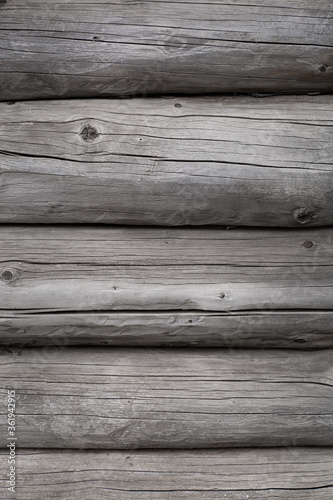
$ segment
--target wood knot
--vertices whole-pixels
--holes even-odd
[[[99,135],[96,129],[93,127],[89,125],[88,125],[84,127],[81,132],[80,135],[84,140],[90,142],[96,139],[98,136]]]
[[[223,293],[220,293],[220,298],[225,298],[225,293],[221,292]]]
[[[327,69],[327,65],[324,64],[320,66],[319,69],[320,72],[325,72]]]
[[[309,240],[307,241],[306,241],[301,245],[304,246],[306,248],[312,248],[313,246],[313,242]]]
[[[179,108],[183,107],[181,106],[183,105],[179,103],[175,103],[174,106],[174,107]]]
[[[7,282],[7,283],[12,281],[14,278],[14,274],[10,269],[6,269],[1,273],[1,277],[2,281]]]
[[[311,208],[304,207],[300,207],[295,209],[294,209],[292,213],[295,221],[300,224],[302,224],[302,225],[311,223],[316,217],[317,215],[315,210]]]

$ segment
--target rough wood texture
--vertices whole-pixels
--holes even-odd
[[[258,449],[201,450],[175,451],[170,450],[104,451],[85,451],[87,452],[21,450],[17,458],[17,465],[19,473],[17,494],[9,497],[24,500],[48,499],[95,500],[105,499],[136,500],[214,499],[219,500],[331,500],[333,496],[332,478],[333,474],[333,452],[331,448],[316,448]],[[5,471],[4,465],[1,469],[0,484],[0,498],[7,498]],[[3,462],[7,457],[7,452],[0,452]]]
[[[69,226],[4,226],[0,227],[0,309],[27,312],[56,312],[128,310],[143,311],[180,310],[224,311],[296,310],[331,310],[333,301],[332,228],[300,230],[216,229],[199,229],[120,228]]]
[[[89,222],[161,225],[197,225],[201,224],[283,226],[322,225],[333,224],[332,167],[333,121],[333,96],[286,96],[261,99],[250,97],[224,97],[167,99],[155,98],[126,100],[44,101],[0,105],[0,175],[1,183],[0,222],[45,223]]]
[[[333,446],[333,402],[332,397],[333,351],[245,350],[206,349],[90,348],[69,347],[60,352],[44,348],[8,349],[0,358],[1,395],[5,402],[8,389],[17,391],[17,440],[20,448],[42,447],[47,448],[98,448],[115,449],[140,448],[208,448],[254,446]],[[4,425],[7,419],[6,404],[1,404],[0,424]],[[8,441],[4,432],[0,438],[0,446],[5,447]]]
[[[148,346],[208,346],[259,348],[311,348],[333,348],[333,313],[320,311],[284,312],[277,311],[233,313],[171,312],[160,313],[120,312],[102,313],[23,314],[5,311],[0,314],[0,341],[2,345],[34,346],[47,345],[59,348],[69,345]]]
[[[222,92],[333,90],[332,21],[333,9],[331,0],[293,0],[257,0],[249,2],[237,0],[216,0],[212,2],[194,0],[132,1],[125,0],[103,3],[82,0],[78,2],[42,0],[8,0],[0,3],[1,32],[0,98],[5,99],[22,99],[58,97],[80,97],[148,94]]]

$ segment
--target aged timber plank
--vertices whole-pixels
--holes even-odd
[[[286,229],[197,229],[122,228],[67,226],[62,227],[38,226],[0,226],[0,310],[16,310],[22,312],[125,311],[157,311],[168,310],[225,311],[298,310],[332,310],[333,299],[332,228],[325,228],[293,231]]]
[[[333,401],[332,397],[333,351],[245,350],[170,348],[68,348],[60,352],[43,348],[7,349],[0,358],[1,399],[6,400],[8,389],[16,391],[17,407],[16,415],[17,427],[16,437],[21,448],[98,448],[117,449],[140,448],[207,448],[255,446],[333,446]],[[1,404],[0,421],[4,426],[7,419],[6,404]],[[4,433],[0,438],[0,447],[6,447],[8,441]]]
[[[206,224],[276,226],[333,225],[332,167],[333,139],[333,96],[283,96],[264,99],[237,97],[180,98],[168,99],[156,98],[121,100],[92,100],[20,102],[10,106],[5,103],[0,103],[0,180],[1,184],[0,222],[31,223],[103,223],[165,225],[201,225]]]
[[[41,314],[35,313],[25,314],[17,312],[1,311],[0,316],[0,341],[2,345],[34,346],[47,345],[57,349],[70,345],[148,346],[196,346],[201,347],[218,346],[231,348],[235,347],[258,348],[292,348],[297,349],[333,348],[333,311],[327,311],[265,311],[236,313],[172,312],[128,312],[124,313],[120,312]]]
[[[36,495],[40,498],[50,498],[80,500],[98,500],[102,499],[137,500],[215,499],[242,500],[331,500],[333,493],[332,481],[333,471],[333,448],[316,447],[310,448],[289,448],[203,450],[173,450],[89,451],[81,452],[65,450],[20,450],[16,463],[18,474],[16,495],[9,495],[7,488],[6,465],[1,467],[0,486],[0,498],[18,498],[22,500],[36,500]],[[1,462],[7,460],[8,452],[0,451]]]
[[[217,0],[212,2],[187,0],[135,1],[121,0],[117,2],[98,3],[85,0],[77,2],[42,0],[9,0],[0,3],[1,15],[1,36],[0,99],[21,99],[63,97],[78,97],[181,93],[228,92],[333,90],[332,21],[333,9],[331,0],[295,0],[291,3],[287,0],[257,0],[253,1]]]

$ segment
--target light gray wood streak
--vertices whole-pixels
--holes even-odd
[[[0,4],[1,20],[0,40],[1,44],[0,95],[2,99],[21,99],[63,97],[78,97],[180,93],[276,91],[290,92],[333,89],[332,54],[332,21],[333,9],[331,0],[295,0],[291,3],[287,0],[258,0],[254,1],[222,0],[213,2],[176,0],[170,1],[126,1],[99,3],[81,0],[77,2],[42,0],[10,0]]]
[[[333,302],[332,228],[327,228],[293,231],[286,229],[275,230],[241,229],[199,229],[119,228],[68,226],[4,226],[0,227],[0,309],[26,312],[147,310],[244,311],[310,309],[331,310]]]
[[[47,499],[98,500],[102,499],[139,500],[214,499],[223,500],[331,500],[333,493],[332,481],[333,471],[333,453],[331,448],[301,448],[271,449],[179,450],[93,451],[78,452],[74,451],[38,450],[20,450],[17,460],[19,475],[17,494],[10,497],[25,500]],[[5,467],[1,467],[0,492],[2,498],[7,498]],[[7,453],[2,451],[0,455],[3,460],[7,460]]]
[[[206,349],[116,348],[69,348],[59,351],[45,348],[7,349],[0,358],[1,395],[6,398],[8,388],[16,390],[17,404],[17,438],[21,448],[104,448],[108,449],[147,448],[207,448],[257,446],[333,446],[333,402],[332,397],[333,351],[245,350]],[[4,425],[7,418],[6,405],[1,406],[0,422]],[[0,436],[0,446],[5,448],[7,441],[5,433]]]
[[[203,224],[281,226],[324,225],[333,224],[332,170],[333,118],[333,96],[289,96],[260,99],[239,96],[229,97],[111,100],[73,100],[24,102],[11,105],[0,103],[0,181],[1,185],[0,222],[43,223],[73,223],[77,222],[162,225],[198,225]]]
[[[97,313],[25,314],[14,312],[3,312],[0,316],[0,340],[3,345],[36,346],[47,345],[59,348],[69,345],[141,346],[210,346],[258,348],[298,348],[333,348],[333,312],[314,311],[286,312],[279,311],[231,313],[175,312],[160,313],[156,312]]]

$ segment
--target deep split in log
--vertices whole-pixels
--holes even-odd
[[[199,1],[185,0],[96,2],[85,0],[73,3],[66,0],[9,0],[0,4],[1,32],[0,98],[4,100],[17,99],[184,93],[231,92],[269,92],[328,91],[333,89],[332,64],[332,0],[292,0],[255,0],[247,1],[229,0]]]
[[[252,97],[156,98],[121,100],[91,100],[22,102],[10,106],[4,102],[0,106],[0,177],[1,183],[0,222],[29,223],[102,223],[162,225],[238,225],[302,227],[333,224],[332,170],[333,96],[285,96],[257,99]]]

